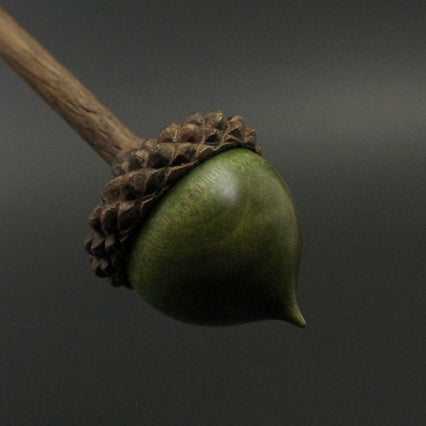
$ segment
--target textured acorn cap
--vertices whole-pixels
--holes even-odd
[[[252,129],[246,128],[242,116],[235,116],[228,118],[220,111],[213,111],[204,117],[198,113],[191,114],[182,126],[174,123],[163,129],[157,139],[144,139],[139,148],[119,153],[112,165],[112,170],[115,177],[104,188],[101,195],[102,201],[91,213],[89,220],[92,231],[84,244],[91,257],[92,272],[101,277],[110,277],[113,285],[131,287],[125,272],[126,261],[144,219],[152,207],[176,181],[196,166],[214,155],[229,149],[238,148],[246,148],[260,154],[260,148],[256,147],[256,132]]]

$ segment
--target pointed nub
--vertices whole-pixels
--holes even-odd
[[[283,298],[280,303],[281,307],[278,313],[275,314],[275,318],[281,320],[288,322],[297,326],[304,329],[307,325],[306,321],[303,316],[298,305],[295,294],[291,294]]]
[[[304,328],[305,328],[307,324],[297,304],[296,304],[293,311],[289,317],[285,320],[299,327]]]

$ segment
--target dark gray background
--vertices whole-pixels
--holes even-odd
[[[161,128],[172,121],[182,122],[189,112],[221,109],[228,114],[241,114],[256,131],[265,156],[288,182],[296,200],[303,225],[304,247],[298,298],[309,327],[304,330],[275,320],[225,328],[196,327],[172,320],[155,311],[133,292],[114,288],[92,275],[82,244],[88,231],[87,218],[110,174],[106,165],[7,65],[0,61],[0,198],[1,289],[0,308],[0,424],[7,425],[417,425],[425,424],[424,397],[425,368],[424,313],[426,198],[426,3],[409,1],[213,1],[107,1],[9,0],[0,2],[11,13],[134,131],[143,136],[156,136]]]

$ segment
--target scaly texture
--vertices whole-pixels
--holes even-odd
[[[232,148],[246,148],[260,154],[260,150],[256,145],[256,134],[254,129],[246,128],[242,116],[227,118],[221,111],[213,111],[205,117],[198,113],[190,115],[183,125],[171,124],[161,131],[158,139],[145,139],[139,148],[119,153],[111,166],[115,177],[105,187],[102,193],[102,202],[94,209],[89,219],[92,232],[86,241],[85,246],[91,257],[92,270],[97,276],[110,277],[113,285],[131,287],[126,275],[125,268],[129,253],[144,219],[156,201],[180,178],[197,165],[216,154]]]

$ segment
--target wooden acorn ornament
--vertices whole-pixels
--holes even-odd
[[[266,319],[281,319],[302,327],[306,325],[296,300],[296,286],[301,254],[301,229],[293,199],[287,186],[278,174],[260,155],[254,130],[246,127],[241,116],[227,117],[220,111],[213,111],[204,117],[200,114],[191,114],[183,125],[171,124],[162,131],[157,139],[140,139],[125,126],[7,14],[0,7],[0,54],[112,167],[114,177],[104,188],[100,202],[88,219],[92,230],[84,245],[90,254],[92,269],[98,276],[109,277],[113,285],[133,288],[150,304],[167,315],[186,322],[205,325],[228,325]]]

